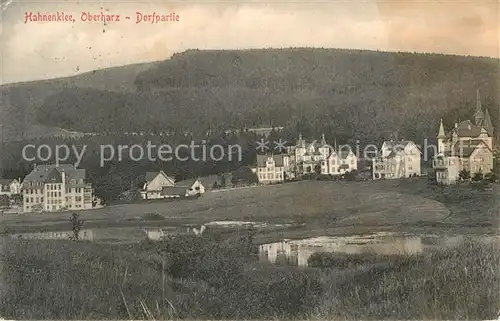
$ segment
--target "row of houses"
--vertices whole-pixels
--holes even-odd
[[[259,182],[264,184],[280,182],[290,179],[298,178],[308,174],[342,175],[348,172],[357,170],[358,163],[358,159],[351,149],[346,146],[342,146],[337,148],[327,143],[324,134],[320,141],[314,141],[306,142],[300,133],[296,145],[287,147],[286,153],[275,155],[257,155],[257,163],[254,170],[257,175]]]
[[[288,147],[287,153],[276,155],[257,155],[257,164],[255,171],[260,183],[275,183],[297,178],[310,174],[341,176],[347,173],[357,171],[359,159],[349,146],[344,145],[339,147],[328,144],[323,134],[321,141],[306,142],[300,134],[296,145]],[[380,153],[373,159],[372,174],[373,179],[390,179],[417,176],[421,176],[421,152],[418,146],[412,141],[388,141],[383,143]]]
[[[468,120],[456,122],[451,130],[446,132],[441,119],[437,139],[437,149],[432,162],[433,171],[430,173],[437,183],[446,184],[452,184],[458,181],[462,172],[466,171],[472,176],[478,173],[485,175],[493,172],[494,162],[494,130],[488,109],[482,107],[478,93],[474,122]],[[288,147],[286,153],[277,155],[258,155],[255,171],[260,183],[275,183],[300,177],[307,174],[312,173],[323,175],[343,175],[358,169],[358,158],[349,146],[333,147],[326,142],[324,135],[320,141],[307,142],[299,135],[296,145]],[[406,140],[397,141],[391,140],[383,143],[376,156],[372,158],[371,172],[373,180],[407,178],[422,175],[422,152],[420,147],[412,141]]]
[[[23,180],[17,179],[0,179],[0,195],[5,195],[11,198],[15,195],[22,195],[22,212],[48,212],[70,210],[78,210],[91,209],[99,205],[99,201],[94,195],[94,189],[86,179],[86,170],[78,168],[71,164],[47,165],[35,165],[33,169]],[[157,172],[147,172],[146,181],[141,192],[142,199],[180,198],[205,193],[205,188],[198,179],[187,180],[177,183],[162,171]]]

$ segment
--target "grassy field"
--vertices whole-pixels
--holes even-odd
[[[192,318],[365,319],[494,319],[500,309],[499,272],[500,254],[495,244],[464,243],[450,249],[426,252],[411,256],[354,255],[325,253],[314,254],[307,269],[258,263],[256,244],[276,238],[371,233],[381,230],[420,230],[427,233],[438,231],[449,233],[497,233],[499,190],[480,192],[466,185],[441,189],[430,188],[423,179],[398,181],[353,182],[305,181],[281,185],[208,193],[198,200],[164,203],[122,205],[80,212],[84,227],[99,230],[103,240],[144,239],[139,231],[146,226],[163,226],[178,229],[185,224],[199,224],[217,220],[227,220],[284,223],[292,222],[304,224],[278,231],[266,230],[251,236],[244,229],[235,231],[208,230],[203,236],[181,235],[164,242],[140,242],[132,244],[115,244],[46,240],[29,241],[5,238],[2,243],[1,259],[2,294],[0,298],[0,315],[12,319],[174,319]],[[19,215],[4,215],[2,225],[9,232],[53,230],[70,230],[69,212]]]
[[[297,223],[304,224],[301,234],[316,234],[321,231],[330,234],[348,230],[354,232],[409,228],[461,229],[493,230],[498,226],[498,212],[500,196],[500,188],[487,192],[476,191],[465,185],[459,188],[449,187],[443,191],[430,188],[424,179],[407,180],[355,182],[305,181],[286,184],[216,192],[208,192],[196,200],[139,204],[126,204],[79,212],[80,216],[85,222],[85,228],[139,227],[150,226],[180,226],[184,224],[204,224],[211,221],[218,220],[252,221],[274,223]],[[18,232],[48,230],[66,230],[70,227],[68,219],[71,213],[43,213],[41,214],[6,214],[2,217],[5,228],[10,232]],[[165,219],[152,222],[144,221],[144,214],[155,213],[162,215]],[[294,234],[300,232],[295,229]]]
[[[147,243],[125,246],[116,246],[83,242],[10,240],[5,242],[1,257],[2,295],[0,299],[0,315],[8,319],[178,319],[189,318],[212,319],[319,319],[495,319],[500,308],[499,249],[492,244],[464,243],[448,250],[435,251],[413,256],[344,255],[316,254],[309,262],[312,267],[305,269],[289,266],[277,266],[257,263],[250,238],[241,238],[237,243],[191,236],[159,243]]]

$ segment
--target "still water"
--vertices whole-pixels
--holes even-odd
[[[278,242],[268,244],[264,244],[259,247],[259,254],[261,262],[267,262],[275,264],[279,262],[285,262],[300,266],[307,266],[309,257],[316,252],[333,252],[349,254],[355,254],[372,253],[384,255],[407,254],[418,254],[430,249],[447,248],[452,247],[467,239],[477,239],[484,242],[499,241],[498,237],[488,236],[445,236],[447,237],[428,235],[405,235],[390,233],[380,233],[371,235],[338,237],[320,237],[298,240],[285,240]]]

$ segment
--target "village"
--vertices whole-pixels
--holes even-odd
[[[255,166],[250,168],[251,174],[243,179],[231,182],[233,186],[278,184],[304,179],[331,179],[366,180],[405,179],[414,177],[427,176],[430,184],[451,185],[465,181],[492,183],[497,180],[494,169],[495,147],[498,151],[499,129],[494,130],[488,109],[482,107],[478,89],[474,120],[457,120],[453,127],[446,131],[441,118],[439,122],[439,130],[436,135],[437,145],[432,158],[426,163],[422,146],[412,141],[402,140],[386,140],[368,163],[366,155],[357,155],[351,146],[345,145],[329,144],[324,135],[318,140],[307,141],[299,132],[295,145],[286,147],[285,151],[277,154],[258,154]],[[104,205],[94,194],[94,187],[86,181],[86,170],[70,164],[50,165],[34,165],[31,172],[25,178],[0,178],[0,203],[4,212],[20,213],[65,212],[100,208]],[[148,172],[144,174],[144,183],[134,202],[193,199],[200,197],[207,191],[216,191],[231,185],[217,181],[211,186],[205,186],[202,178],[194,178],[178,182],[161,170],[157,172]],[[424,173],[422,168],[427,165],[431,168]]]

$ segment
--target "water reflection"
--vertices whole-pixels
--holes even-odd
[[[353,254],[374,253],[382,255],[409,254],[415,254],[423,252],[427,249],[452,247],[463,241],[465,237],[463,236],[440,237],[436,236],[416,236],[400,235],[388,233],[382,233],[364,236],[334,237],[321,237],[299,240],[285,240],[274,243],[261,245],[259,249],[260,259],[263,262],[269,262],[275,264],[289,264],[301,266],[307,266],[309,257],[316,252],[335,252],[349,254]],[[493,239],[492,237],[482,237],[481,240],[486,241]]]

